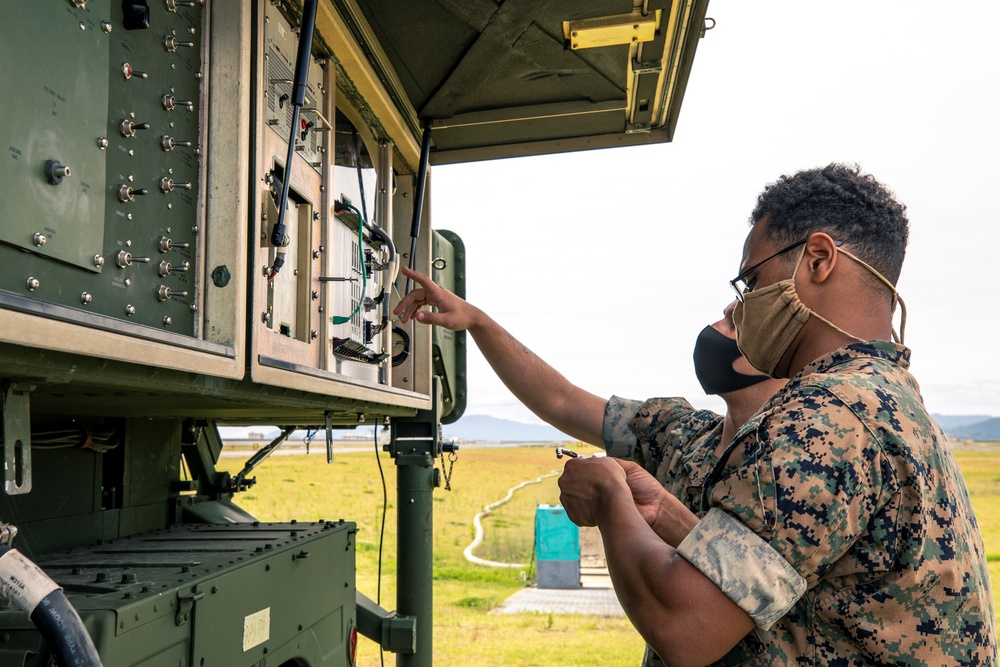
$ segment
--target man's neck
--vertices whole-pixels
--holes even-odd
[[[742,425],[754,415],[784,384],[781,380],[768,379],[745,389],[721,396],[727,405],[720,442],[715,451],[716,455],[720,455],[728,446]]]

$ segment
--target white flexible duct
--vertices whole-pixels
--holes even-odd
[[[540,483],[545,479],[561,474],[562,469],[557,469],[535,479],[523,482],[509,489],[504,498],[488,505],[479,513],[474,516],[473,521],[475,532],[475,537],[471,544],[464,550],[463,554],[467,561],[484,566],[502,568],[526,568],[527,564],[515,563],[503,563],[484,559],[476,557],[472,552],[483,542],[484,534],[481,519],[489,514],[495,509],[510,501],[516,491],[526,486]]]

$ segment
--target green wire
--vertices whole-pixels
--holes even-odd
[[[359,258],[361,266],[361,273],[363,281],[361,296],[353,311],[347,317],[335,316],[331,317],[334,325],[344,324],[350,321],[359,310],[364,301],[367,287],[366,268],[363,247],[363,228],[364,220],[362,215],[358,209],[351,204],[343,203],[344,207],[350,210],[357,216],[358,222],[358,242]]]

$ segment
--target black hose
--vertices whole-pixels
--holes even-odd
[[[51,648],[58,664],[62,667],[100,667],[102,663],[90,636],[78,614],[66,597],[62,590],[57,589],[42,599],[29,617],[39,630]]]
[[[429,119],[424,122],[420,159],[415,190],[414,206],[411,227],[411,242],[408,266],[412,271],[415,264],[415,256],[417,239],[419,235],[426,183],[426,179],[429,161],[431,142],[431,123]],[[405,292],[409,293],[413,281],[408,277]]]
[[[304,0],[303,12],[293,83],[292,98],[293,108],[284,173],[278,204],[278,219],[273,228],[270,239],[273,246],[282,247],[288,246],[290,241],[285,220],[285,216],[295,150],[295,139],[298,128],[300,110],[304,104],[308,73],[318,0]],[[273,279],[281,267],[275,263],[269,270],[269,279]]]
[[[102,667],[101,659],[82,620],[61,589],[36,565],[22,554],[5,544],[0,544],[0,578],[4,592],[16,606],[27,613],[51,649],[60,667]],[[47,589],[51,590],[31,608],[33,599]]]

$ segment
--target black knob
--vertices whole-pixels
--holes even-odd
[[[148,29],[150,26],[150,9],[148,3],[144,0],[123,0],[122,5],[123,25],[126,30],[137,30]]]

